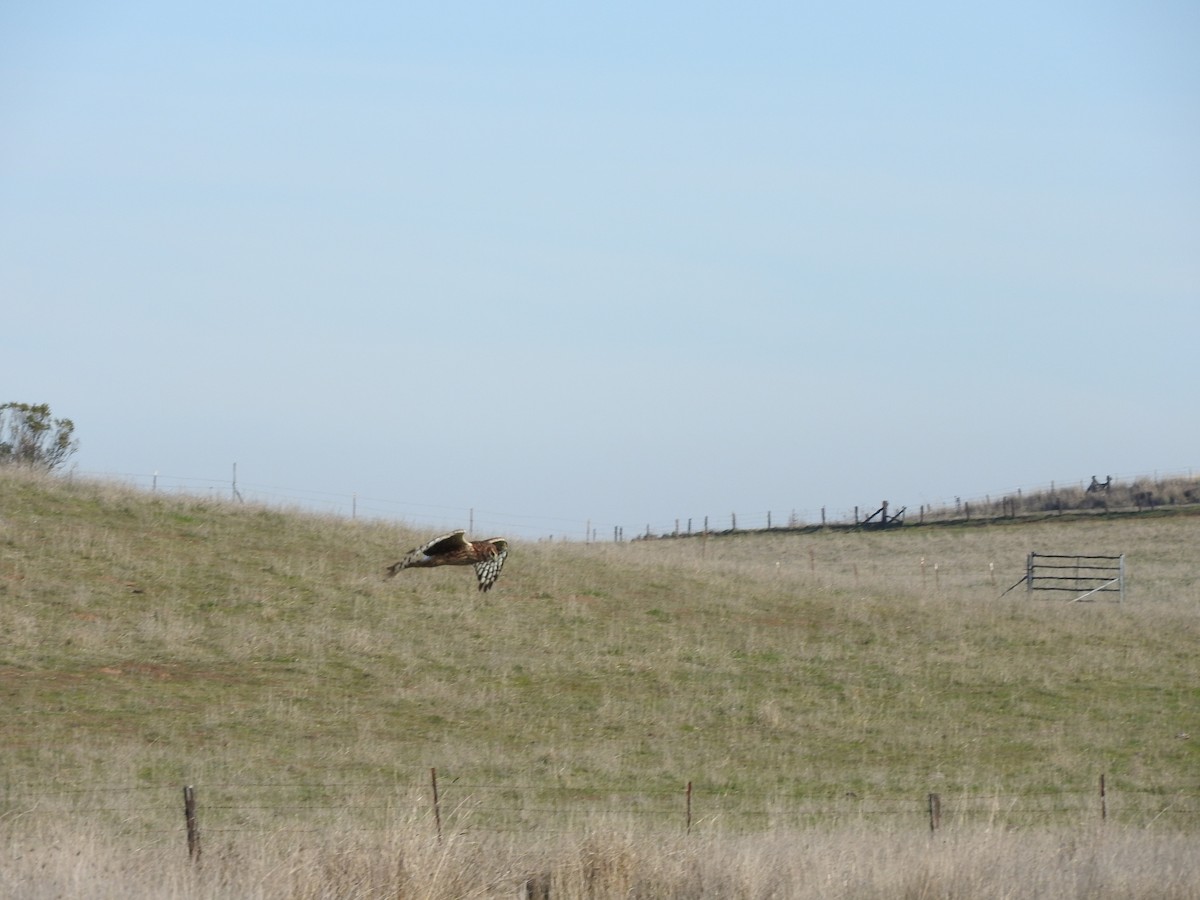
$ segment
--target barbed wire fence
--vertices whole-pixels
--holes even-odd
[[[280,507],[295,507],[344,518],[395,521],[440,527],[468,525],[468,530],[506,531],[533,539],[560,539],[595,542],[739,532],[803,530],[827,527],[856,527],[866,522],[886,500],[849,506],[710,513],[677,517],[634,525],[590,519],[577,520],[546,515],[422,503],[359,494],[263,484],[240,481],[236,462],[231,465],[228,479],[153,473],[75,472],[82,477],[117,481],[153,492],[159,491]],[[1077,510],[1086,496],[1087,508],[1102,513],[1111,509],[1144,508],[1168,502],[1160,488],[1168,483],[1196,481],[1193,468],[1144,476],[1108,476],[1108,486],[1093,494],[1097,480],[1060,481],[969,496],[936,498],[914,505],[895,505],[900,514],[897,524],[1012,518],[1059,513],[1068,508]],[[1168,500],[1200,504],[1200,482]],[[1119,498],[1110,491],[1113,480],[1126,488]]]
[[[590,539],[608,532],[590,523],[539,514],[529,514],[380,498],[362,494],[287,487],[240,480],[235,464],[228,479],[205,476],[183,476],[158,472],[146,473],[111,472],[78,470],[74,474],[84,478],[117,482],[153,493],[158,492],[211,499],[215,501],[256,504],[270,507],[299,509],[346,519],[400,522],[438,528],[467,526],[471,533],[491,529],[527,535],[529,539],[559,538],[568,539]]]
[[[1128,787],[1102,774],[1088,785],[983,794],[914,787],[913,791],[850,792],[804,797],[751,788],[730,789],[681,778],[675,788],[635,789],[543,783],[494,783],[432,768],[413,773],[421,779],[328,783],[304,781],[159,784],[124,787],[45,785],[7,786],[0,802],[0,821],[11,834],[44,819],[60,826],[98,829],[149,846],[185,849],[195,859],[203,846],[231,846],[249,837],[386,832],[401,828],[422,830],[440,841],[444,834],[520,833],[538,835],[568,834],[603,824],[652,832],[746,834],[783,829],[829,829],[857,825],[936,830],[983,826],[1001,828],[1102,824],[1192,832],[1200,830],[1200,786]]]

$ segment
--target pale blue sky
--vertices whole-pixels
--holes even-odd
[[[467,524],[520,538],[556,533],[668,530],[676,518],[816,516],[889,501],[909,507],[1099,476],[1184,472],[1200,464],[1200,5],[1193,3],[649,4],[79,3],[0,4],[0,399],[45,403],[77,423],[80,472],[226,480],[235,461],[246,492],[343,508],[357,492],[361,511],[428,524]]]

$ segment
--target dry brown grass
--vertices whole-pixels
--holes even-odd
[[[626,897],[677,900],[841,900],[943,897],[1115,900],[1190,900],[1200,896],[1200,859],[1193,836],[1155,834],[1133,829],[1048,829],[1028,833],[973,829],[933,840],[918,833],[900,834],[859,827],[696,837],[643,833],[611,824],[596,824],[567,836],[450,835],[439,844],[422,829],[408,827],[365,837],[354,828],[330,828],[314,835],[277,834],[245,839],[194,864],[174,852],[116,842],[87,829],[46,830],[1,844],[0,895],[28,900],[69,897],[75,900],[294,900],[298,898],[425,898],[429,900],[532,897],[565,900]]]

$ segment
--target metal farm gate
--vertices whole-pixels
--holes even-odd
[[[1076,602],[1090,598],[1099,593],[1116,593],[1118,602],[1123,602],[1126,594],[1125,554],[1114,556],[1082,555],[1061,555],[1041,554],[1032,552],[1028,554],[1025,576],[1003,593],[1007,593],[1024,581],[1029,593],[1036,591],[1063,591],[1077,594],[1070,602]]]

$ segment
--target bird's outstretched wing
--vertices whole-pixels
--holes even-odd
[[[465,531],[460,529],[434,538],[423,545],[411,551],[400,560],[388,567],[386,577],[392,577],[402,570],[411,567],[430,567],[454,562],[454,558],[466,556],[470,550],[470,545],[465,538]],[[463,558],[461,562],[473,562],[473,560]]]
[[[502,538],[491,538],[475,544],[491,545],[495,552],[474,566],[479,584],[479,591],[484,592],[489,591],[498,578],[508,554],[508,541]]]
[[[414,552],[431,557],[447,557],[461,552],[468,548],[469,543],[465,538],[465,530],[459,529],[432,539]]]

